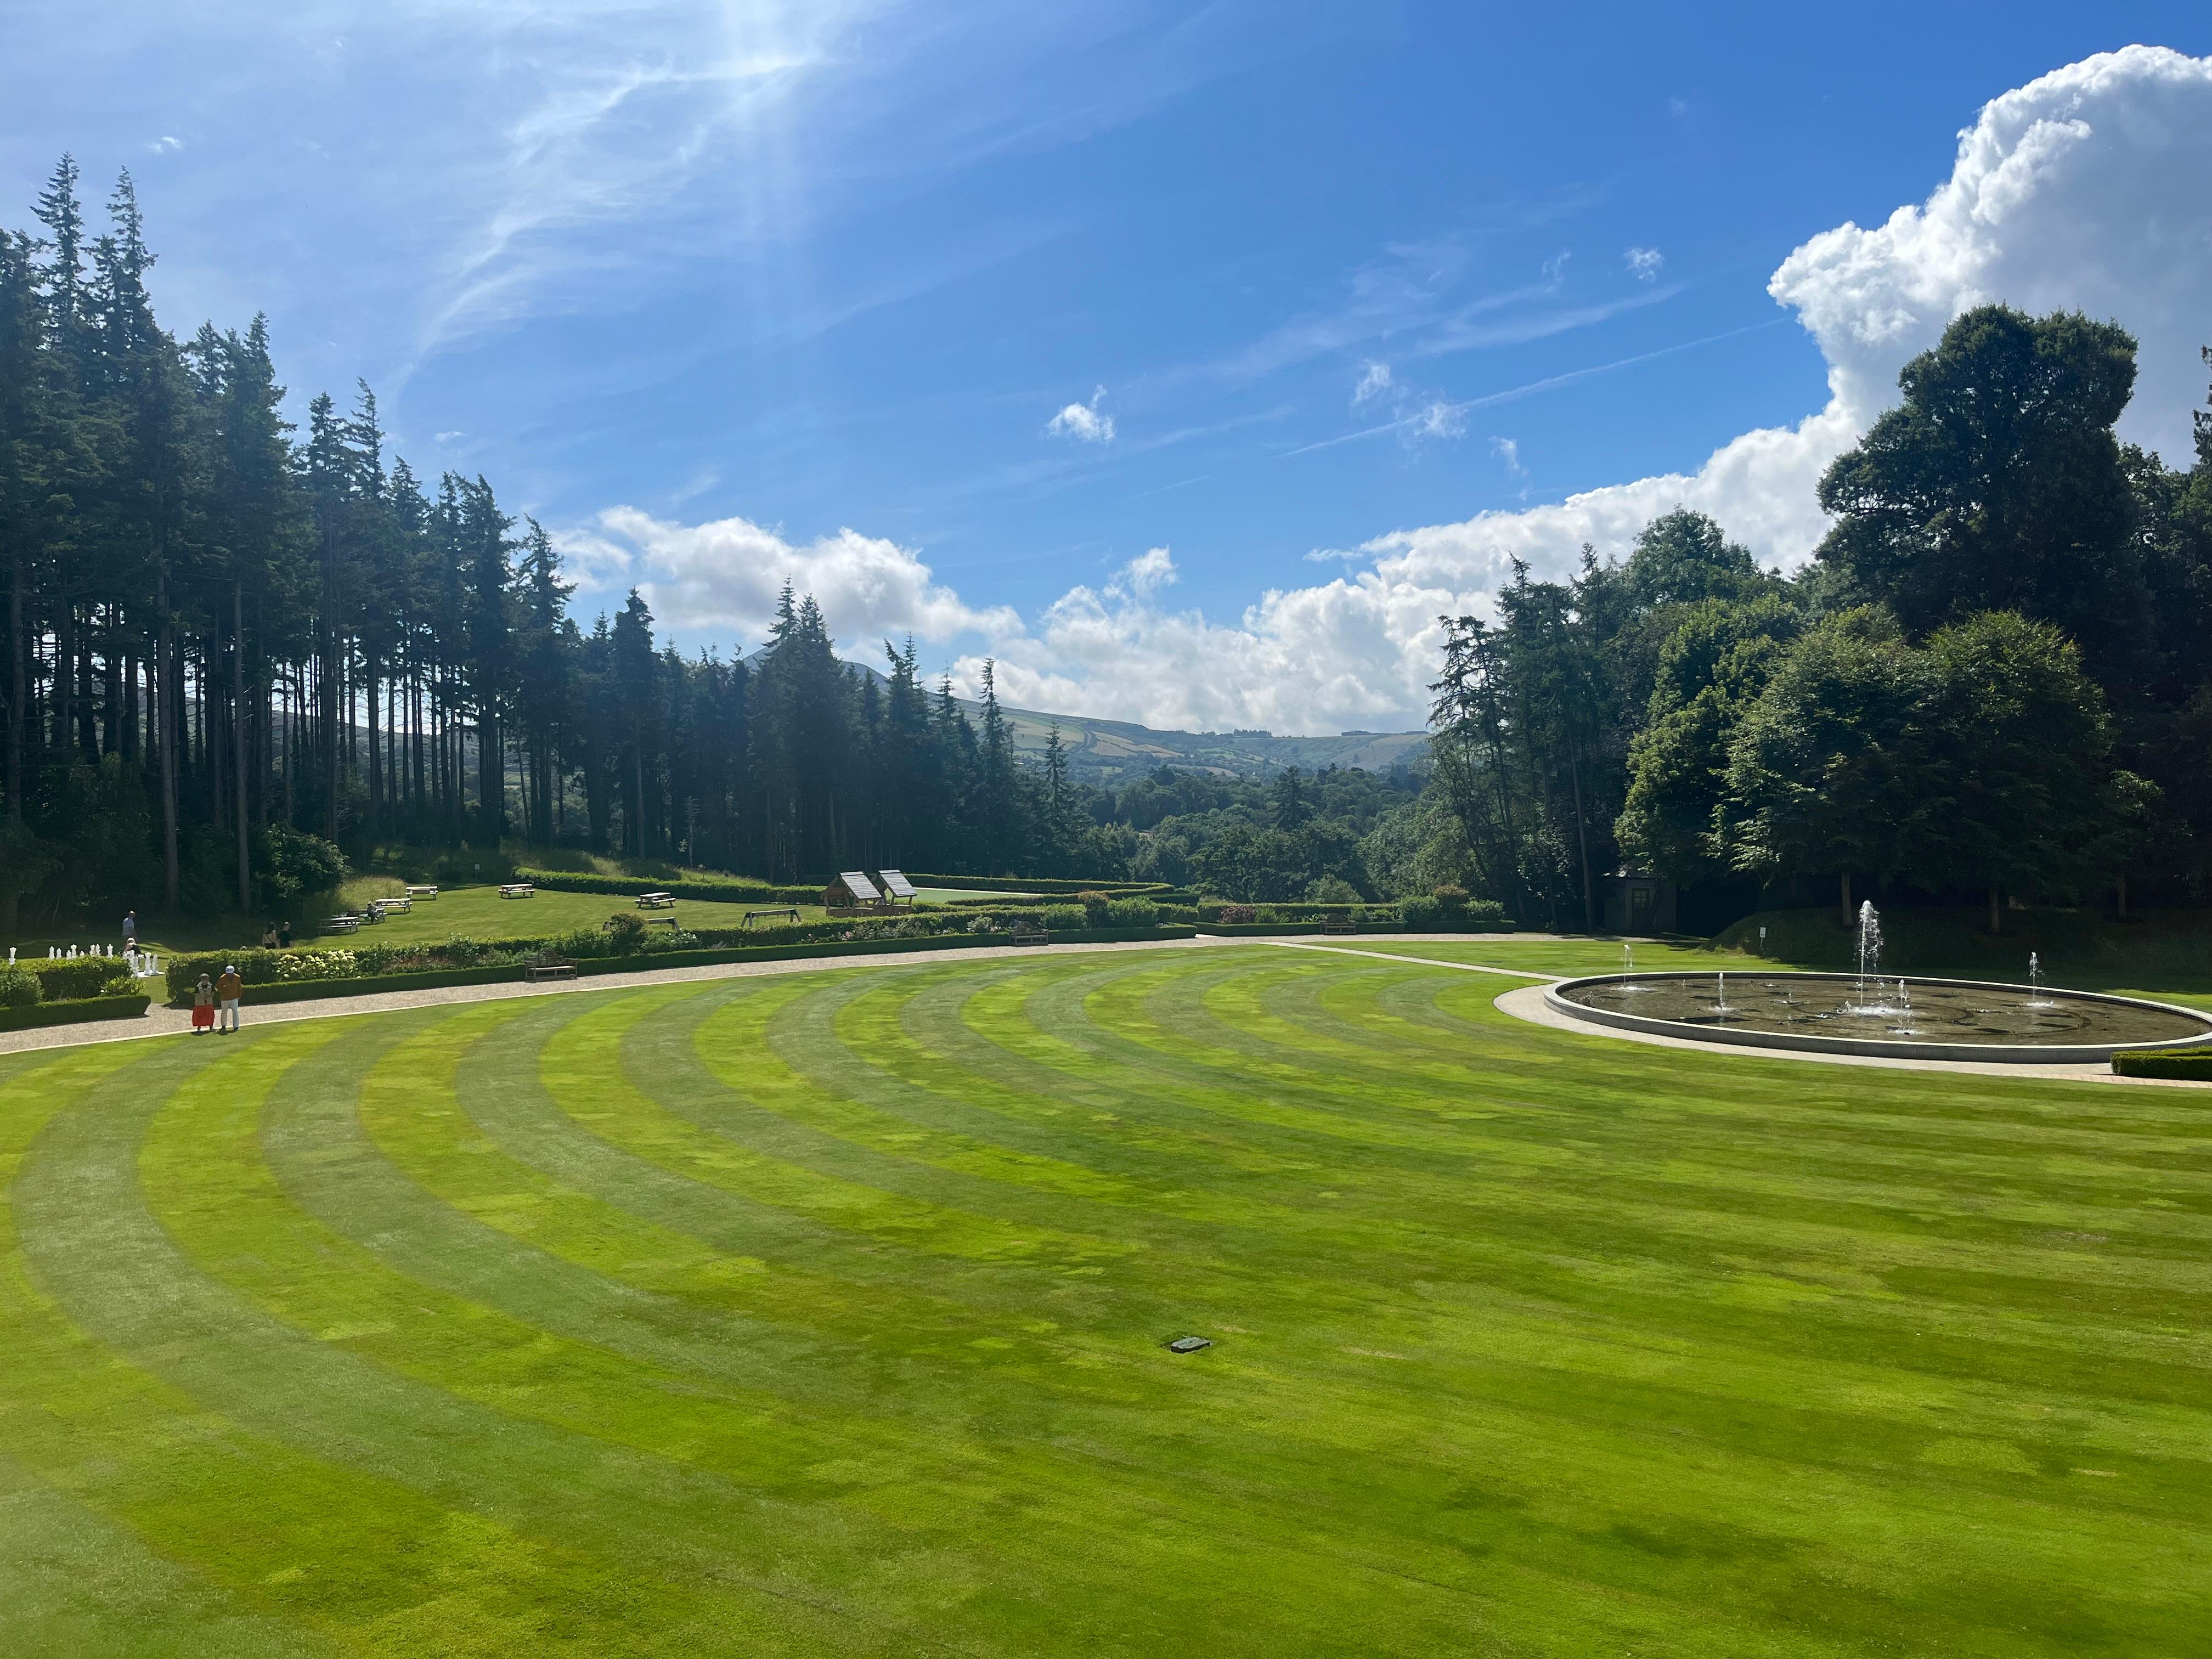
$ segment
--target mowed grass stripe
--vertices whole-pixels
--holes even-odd
[[[2183,1653],[2212,1579],[2204,1316],[2185,1279],[2187,1250],[2212,1205],[2211,1137],[2178,1091],[2064,1091],[1858,1074],[1642,1052],[1505,1020],[1479,975],[1252,953],[964,967],[828,977],[761,1024],[776,1087],[807,1090],[787,1115],[707,1072],[694,1039],[735,987],[582,994],[507,1012],[352,1022],[264,1083],[254,1038],[179,1048],[205,1078],[112,1091],[42,1135],[20,1189],[38,1281],[115,1353],[253,1436],[571,1556],[586,1591],[611,1563],[679,1587],[703,1615],[637,1637],[649,1651],[925,1650],[932,1639],[981,1653],[1133,1650],[1194,1639],[1221,1652]],[[836,1182],[1024,1238],[1060,1222],[1051,1250],[961,1254],[765,1203],[636,1157],[568,1115],[612,1092],[618,1136],[678,1123],[805,1190]],[[798,1517],[772,1544],[722,1523],[732,1503]],[[1159,1352],[1171,1316],[1221,1342],[1194,1361]],[[143,1132],[144,1193],[175,1231],[131,1213],[129,1146]],[[620,1421],[675,1396],[683,1437]],[[745,1423],[766,1424],[762,1449],[718,1443]],[[1170,1216],[1155,1186],[1212,1206]]]
[[[777,1397],[734,1396],[572,1340],[406,1279],[290,1206],[255,1155],[255,1122],[262,1099],[287,1061],[267,1044],[261,1057],[266,1076],[240,1078],[240,1064],[175,1093],[155,1121],[141,1156],[155,1214],[191,1258],[291,1325],[458,1397],[507,1413],[712,1471],[742,1487],[750,1502],[714,1507],[718,1547],[744,1562],[803,1553],[817,1581],[866,1582],[871,1607],[925,1605],[939,1594],[926,1561],[911,1585],[895,1583],[884,1565],[912,1552],[912,1540],[878,1517],[912,1514],[917,1500],[981,1515],[1015,1482],[1043,1492],[1042,1472],[1002,1466],[938,1425],[926,1434],[895,1435],[885,1419],[842,1416],[811,1398],[801,1413]],[[989,1553],[1006,1562],[1065,1546],[1035,1535],[1053,1528],[1049,1516],[1025,1512]],[[382,1063],[423,1064],[418,1042]]]
[[[50,1205],[42,1176],[66,1182],[70,1120],[136,1116],[142,1105],[218,1056],[172,1045],[127,1069],[99,1057],[36,1073],[37,1109],[0,1090],[0,1151],[11,1181],[0,1225],[0,1326],[9,1338],[0,1370],[0,1436],[11,1456],[93,1510],[131,1528],[161,1559],[177,1564],[244,1606],[368,1652],[502,1655],[575,1636],[608,1653],[647,1652],[695,1631],[699,1597],[682,1583],[653,1585],[425,1496],[382,1475],[306,1454],[247,1425],[131,1358],[131,1344],[88,1331],[82,1316],[71,1319],[75,1271],[57,1276],[49,1256],[36,1284],[25,1273]],[[95,1249],[84,1275],[109,1309],[160,1292],[137,1273],[101,1273],[110,1253]],[[86,1219],[97,1238],[115,1212],[103,1206]],[[105,1097],[88,1104],[84,1094],[115,1072]]]

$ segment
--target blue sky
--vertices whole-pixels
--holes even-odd
[[[235,5],[210,9],[3,0],[9,96],[0,106],[0,184],[14,223],[64,148],[100,188],[124,164],[139,178],[171,327],[268,313],[295,400],[366,377],[417,470],[476,471],[561,534],[602,592],[639,580],[686,644],[745,647],[784,569],[821,588],[848,641],[908,627],[965,680],[992,652],[1028,701],[1176,724],[1399,724],[1415,708],[1431,599],[1479,603],[1501,546],[1556,562],[1575,526],[1546,510],[1581,492],[1698,471],[1731,441],[1838,410],[1832,376],[1871,311],[1820,270],[1778,304],[1778,269],[1813,237],[1926,201],[1959,166],[1959,136],[1989,100],[2130,42],[2212,52],[2212,16],[2202,4],[1597,7],[1355,4]],[[2188,252],[2212,229],[2205,179],[2172,135],[2135,156]],[[1767,483],[1777,506],[1712,486],[1765,556],[1803,556],[1804,463]],[[2065,264],[2046,229],[1999,247],[1994,269],[2040,272]],[[1440,576],[1398,568],[1440,547],[1455,526],[1463,565]],[[2194,366],[2159,384],[2168,449]],[[2051,289],[2065,303],[2101,304],[2108,269]],[[2132,123],[2141,76],[2090,94]],[[1916,300],[1916,329],[1938,328],[1954,294]]]

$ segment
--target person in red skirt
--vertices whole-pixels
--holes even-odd
[[[192,1032],[196,1036],[213,1030],[216,1018],[215,988],[208,975],[202,973],[193,994],[192,1015]]]

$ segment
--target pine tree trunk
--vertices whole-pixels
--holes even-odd
[[[1988,896],[1990,930],[1992,937],[2001,935],[2002,929],[2001,884],[1994,881],[1990,884]]]
[[[19,549],[11,559],[10,603],[10,655],[11,683],[9,694],[5,757],[6,821],[11,841],[20,839],[23,831],[23,732],[28,698],[28,665],[29,641],[25,625],[27,598],[23,556]],[[12,939],[19,933],[20,900],[14,880],[0,885],[0,930]]]
[[[1852,926],[1851,879],[1850,872],[1846,870],[1840,873],[1840,896],[1841,915],[1843,925],[1847,930]]]
[[[180,721],[176,718],[179,687],[174,682],[175,661],[172,619],[167,600],[166,562],[162,560],[155,598],[159,616],[156,723],[160,729],[160,790],[162,821],[165,906],[173,912],[180,901],[176,745]],[[157,544],[156,558],[161,561],[161,550]]]
[[[234,576],[234,633],[232,717],[234,800],[236,825],[237,884],[241,914],[250,914],[252,908],[246,763],[246,705],[244,675],[245,641],[243,631],[242,580]]]

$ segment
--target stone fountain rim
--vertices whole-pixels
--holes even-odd
[[[2107,1044],[1985,1044],[1820,1036],[1712,1026],[1600,1009],[1571,1000],[1563,994],[1580,988],[1634,981],[1703,980],[1731,971],[1762,980],[1785,979],[1856,983],[1862,976],[1852,971],[1718,969],[1694,970],[1670,969],[1590,975],[1554,982],[1544,989],[1547,1006],[1586,1024],[1664,1036],[1693,1042],[1762,1048],[1913,1060],[1978,1060],[1997,1063],[2048,1064],[2108,1062],[2116,1053],[2212,1048],[2212,1013],[2179,1005],[2111,994],[1993,981],[1900,975],[1908,984],[2016,993],[2152,1010],[2178,1015],[2205,1029],[2194,1037]]]

